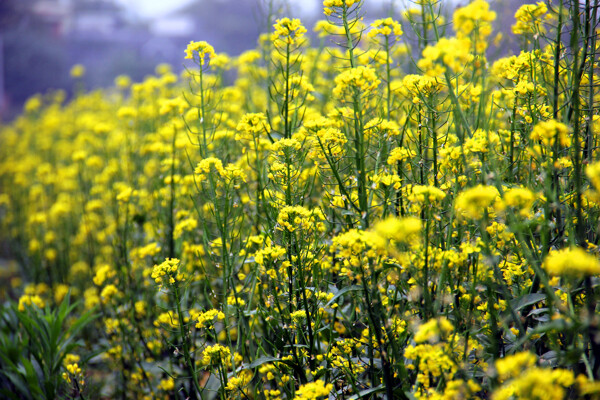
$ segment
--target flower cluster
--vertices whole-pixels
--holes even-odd
[[[367,27],[362,21],[362,0],[325,0],[326,21],[318,22],[319,44],[312,48],[300,20],[269,15],[273,29],[261,35],[256,48],[234,57],[218,54],[207,42],[190,42],[185,55],[195,66],[178,75],[174,66],[162,65],[140,83],[120,75],[112,88],[85,92],[75,70],[77,90],[69,98],[62,92],[36,95],[25,103],[23,113],[0,127],[0,242],[8,244],[17,261],[0,265],[2,311],[0,343],[9,357],[2,361],[3,386],[18,399],[44,392],[44,397],[240,398],[276,400],[374,397],[434,399],[591,397],[598,396],[597,310],[600,268],[600,122],[592,18],[583,18],[574,0],[555,7],[543,3],[522,6],[516,15],[521,51],[496,60],[493,7],[485,0],[474,0],[444,18],[443,1],[419,0],[403,16],[393,13]],[[59,338],[47,343],[38,330]]]
[[[500,198],[499,192],[495,187],[491,186],[478,185],[478,186],[468,189],[462,192],[456,197],[455,206],[456,211],[462,216],[473,219],[480,219],[488,212],[488,208],[492,207],[496,204],[499,204]]]
[[[216,57],[216,54],[213,47],[205,41],[190,41],[185,51],[185,58],[190,59],[199,60],[200,65],[204,66],[206,62],[207,57],[209,61]]]
[[[392,35],[395,36],[394,40],[398,40],[398,37],[403,34],[402,28],[399,22],[395,21],[391,18],[387,17],[389,18],[375,20],[371,25],[371,29],[368,33],[368,37],[373,38],[379,35],[388,37]]]
[[[600,274],[600,260],[595,256],[578,247],[567,248],[551,252],[544,261],[543,265],[545,269],[550,275],[580,278]]]
[[[199,329],[209,329],[214,326],[214,323],[218,320],[222,320],[226,317],[223,312],[214,309],[199,313],[194,319],[198,320],[195,327]]]
[[[181,281],[183,278],[179,270],[180,260],[175,258],[168,258],[160,264],[154,266],[151,275],[152,279],[162,287],[166,285],[168,286],[172,285],[176,283],[176,281]]]
[[[344,9],[348,9],[352,7],[356,4],[360,2],[360,0],[323,0],[324,11],[325,15],[329,16],[338,12],[340,8]]]
[[[539,33],[545,32],[542,24],[541,24],[543,16],[547,13],[548,9],[545,3],[540,1],[536,4],[524,4],[516,11],[515,16],[516,23],[512,27],[512,31],[516,34]]]
[[[278,19],[274,25],[274,31],[271,35],[271,40],[279,47],[294,45],[296,46],[301,44],[305,33],[306,33],[306,28],[302,25],[299,19],[282,18],[284,19]]]
[[[353,96],[357,94],[363,96],[367,96],[375,90],[382,81],[377,76],[375,70],[369,67],[359,66],[359,67],[350,69],[339,74],[335,79],[336,86],[333,90],[333,94],[337,97],[342,98],[346,96]]]

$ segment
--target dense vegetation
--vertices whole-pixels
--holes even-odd
[[[0,131],[0,199],[3,233],[20,265],[6,292],[16,297],[2,308],[0,332],[0,393],[8,398],[192,398],[290,399],[425,398],[562,399],[600,396],[600,339],[598,306],[600,174],[597,60],[598,5],[565,0],[521,6],[511,31],[522,39],[522,53],[497,60],[486,59],[495,15],[484,0],[473,1],[445,22],[435,1],[422,0],[404,14],[362,25],[361,0],[324,0],[326,19],[316,26],[320,42],[309,46],[304,25],[297,19],[279,18],[257,47],[232,60],[204,42],[191,42],[185,53],[195,64],[179,78],[165,66],[139,84],[120,76],[112,89],[82,93],[66,104],[61,93],[30,98],[21,117]],[[419,40],[411,49],[403,41],[403,32],[411,30]],[[224,72],[235,66],[235,83],[225,85]]]

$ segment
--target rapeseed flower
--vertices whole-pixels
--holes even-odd
[[[575,383],[575,378],[573,372],[565,369],[552,369],[546,368],[530,367],[498,389],[494,391],[491,398],[494,400],[506,400],[514,398],[525,399],[537,399],[560,400],[564,399],[566,394],[566,389]]]
[[[233,391],[240,390],[246,387],[251,382],[253,375],[250,370],[245,369],[240,372],[238,372],[237,376],[229,377],[226,388],[229,391]]]
[[[422,324],[418,327],[414,337],[415,343],[422,343],[426,342],[435,343],[439,341],[440,339],[444,339],[448,337],[448,335],[454,331],[454,327],[448,319],[444,317],[441,317],[436,319],[432,319]]]
[[[199,42],[190,41],[185,51],[185,59],[194,59],[199,61],[200,65],[204,66],[207,57],[209,61],[216,56],[214,48],[205,41],[197,41]]]
[[[361,66],[349,69],[339,74],[335,79],[335,83],[336,85],[333,91],[334,96],[341,98],[348,95],[353,96],[356,90],[362,95],[368,95],[374,91],[378,87],[381,82],[376,73],[375,70],[369,67]]]
[[[304,36],[307,31],[299,19],[282,18],[277,20],[273,26],[275,31],[271,35],[271,39],[275,44],[276,46],[281,47],[285,45],[300,45]]]
[[[445,198],[446,194],[442,190],[438,188],[433,186],[419,185],[414,185],[410,194],[407,199],[413,203],[421,205],[426,204],[434,204],[439,202]]]
[[[73,66],[70,71],[70,76],[73,78],[82,78],[85,73],[85,67],[81,64],[77,64]]]
[[[235,137],[236,140],[242,139],[247,140],[252,140],[256,137],[262,133],[268,134],[271,130],[270,125],[268,124],[266,116],[262,113],[248,113],[243,116],[239,122],[236,127],[237,133]]]
[[[559,144],[564,147],[569,147],[571,144],[571,138],[569,135],[569,130],[566,125],[555,120],[549,120],[547,121],[542,121],[535,125],[530,135],[531,140],[541,141],[545,146],[553,146],[556,140],[558,140]]]
[[[197,320],[195,327],[199,329],[209,329],[213,327],[215,322],[219,320],[224,320],[225,316],[223,312],[214,309],[203,312],[192,318]]]
[[[388,36],[394,35],[396,41],[403,33],[402,28],[399,22],[393,20],[392,18],[388,17],[389,18],[375,20],[371,25],[371,29],[368,33],[368,37],[373,38],[379,35],[384,36]]]
[[[182,280],[182,276],[179,270],[180,259],[175,258],[168,258],[160,264],[154,266],[152,271],[151,276],[161,287],[165,285],[172,285],[178,280]]]
[[[299,230],[308,232],[313,231],[324,231],[324,224],[321,222],[324,218],[323,214],[320,209],[316,209],[310,210],[302,206],[286,206],[281,209],[277,218],[277,222],[279,226],[279,229],[293,232]]]
[[[45,303],[39,295],[31,295],[25,294],[19,298],[18,306],[18,310],[22,312],[24,312],[26,308],[26,306],[29,306],[34,305],[42,309],[45,305]]]
[[[561,276],[579,278],[600,274],[600,262],[597,257],[587,252],[583,249],[579,247],[572,247],[559,250],[551,251],[544,261],[543,266],[548,273],[553,276]]]
[[[586,175],[587,175],[596,191],[600,193],[600,162],[596,162],[588,165],[585,170]]]
[[[524,4],[516,11],[515,16],[516,22],[512,27],[512,32],[516,34],[526,34],[541,33],[546,32],[542,24],[543,16],[547,13],[548,9],[545,3],[540,1],[536,4]]]
[[[503,197],[504,203],[509,207],[513,207],[519,210],[519,214],[523,217],[527,216],[529,213],[532,205],[536,198],[536,195],[532,191],[527,188],[521,187],[514,187],[516,188],[511,188],[505,191]]]
[[[335,9],[343,8],[348,9],[354,5],[360,2],[360,0],[324,0],[323,2],[324,10],[324,14],[328,16],[332,15],[333,13],[339,11]]]
[[[318,381],[311,382],[301,385],[295,394],[294,400],[315,400],[322,397],[328,396],[333,390],[333,383],[326,384],[321,380],[316,380]]]
[[[497,208],[501,208],[499,191],[495,187],[491,186],[479,185],[461,192],[460,192],[456,198],[454,207],[460,216],[472,219],[481,219],[488,208],[497,205]]]
[[[398,243],[415,244],[419,242],[422,228],[422,224],[420,219],[415,217],[406,217],[404,218],[390,217],[381,221],[380,221],[375,225],[374,229],[377,234],[383,238],[394,241]]]
[[[221,364],[226,365],[229,361],[230,356],[231,358],[231,353],[230,349],[219,344],[216,344],[211,346],[207,346],[204,350],[202,354],[202,361],[204,365],[210,365]]]

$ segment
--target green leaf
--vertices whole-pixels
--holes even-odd
[[[3,371],[3,373],[11,382],[19,392],[23,394],[26,398],[31,396],[30,395],[30,391],[29,393],[27,382],[23,380],[23,378],[21,374],[19,374],[11,372]]]
[[[268,356],[264,356],[257,359],[248,366],[248,368],[254,368],[266,363],[277,361],[281,361],[280,358]]]
[[[326,305],[327,306],[328,306],[334,303],[338,298],[347,293],[351,291],[358,291],[362,289],[360,286],[356,285],[353,285],[345,287],[337,292],[334,296]]]
[[[547,323],[539,325],[534,329],[533,328],[532,334],[540,334],[549,332],[556,331],[562,332],[570,328],[572,325],[568,323],[565,319],[561,318],[550,321]]]
[[[27,382],[27,386],[29,390],[32,394],[36,394],[40,397],[43,393],[39,383],[39,381],[37,373],[32,363],[27,359],[21,356],[21,363],[25,369],[25,378]]]
[[[520,310],[525,307],[535,304],[541,301],[546,299],[546,294],[542,293],[532,293],[520,297],[511,301],[511,308],[516,311]]]
[[[67,331],[68,336],[61,344],[60,342],[58,352],[59,356],[56,360],[59,366],[66,355],[68,353],[74,348],[76,344],[72,343],[75,338],[82,329],[92,321],[100,316],[100,314],[92,314],[96,311],[93,308],[84,314],[73,323]]]
[[[0,395],[7,399],[14,399],[19,400],[19,396],[17,396],[17,394],[11,391],[4,389],[0,389]]]
[[[384,385],[380,385],[375,387],[363,390],[356,394],[348,398],[348,400],[355,400],[360,399],[370,394],[384,391],[385,389]]]

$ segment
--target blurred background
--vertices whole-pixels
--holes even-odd
[[[68,94],[74,86],[68,72],[74,64],[81,64],[87,69],[83,78],[86,88],[110,86],[117,75],[126,74],[136,81],[153,72],[158,63],[170,63],[176,72],[183,69],[184,50],[189,41],[206,40],[218,51],[234,56],[248,49],[254,48],[259,34],[270,30],[266,19],[270,9],[274,14],[300,18],[309,31],[316,21],[322,18],[322,0],[132,0],[0,0],[0,121],[9,120],[20,111],[25,100],[34,94],[54,89],[64,89]],[[380,0],[366,0],[364,7],[367,24],[377,18],[388,16],[391,9],[395,19],[401,19],[399,12],[412,4],[408,1]],[[497,13],[496,27],[507,34],[514,21],[514,13],[523,0],[491,0],[491,6]],[[467,4],[469,0],[440,0],[450,16],[454,8]],[[506,40],[500,52],[504,53],[515,45]]]

